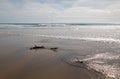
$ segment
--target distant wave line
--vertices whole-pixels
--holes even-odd
[[[62,36],[48,35],[44,35],[36,34],[38,35],[34,34],[29,34],[17,33],[19,34],[15,33],[7,32],[8,33],[4,32],[0,32],[0,34],[14,35],[18,35],[23,36],[21,35],[30,36],[35,36],[40,37],[53,38],[60,39],[73,40],[77,40],[86,41],[90,41],[103,42],[107,42],[112,43],[112,42],[116,43],[120,43],[120,39],[109,38],[99,37],[81,37],[67,36]]]

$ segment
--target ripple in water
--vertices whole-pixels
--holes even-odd
[[[94,54],[96,55],[90,56],[90,55],[86,57],[88,58],[82,59],[82,60],[86,62],[88,63],[86,63],[88,67],[97,71],[100,72],[105,75],[107,79],[120,79],[120,63],[119,65],[120,61],[119,63],[120,59],[120,54],[116,54],[105,52],[107,53]]]

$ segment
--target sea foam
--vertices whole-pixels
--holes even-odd
[[[88,56],[84,59],[83,60],[83,61],[87,61],[88,62],[87,65],[88,67],[93,69],[99,72],[100,72],[105,75],[107,79],[120,79],[120,69],[118,64],[111,61],[119,61],[120,59],[120,54],[115,54],[107,52],[105,53],[101,53],[93,55]],[[112,62],[112,64],[109,63]]]

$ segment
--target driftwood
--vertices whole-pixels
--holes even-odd
[[[53,51],[57,51],[58,47],[54,47],[48,48],[44,46],[40,46],[34,45],[34,46],[30,48],[30,50],[34,50],[41,49],[48,49]]]
[[[54,48],[50,48],[50,50],[56,51],[58,48],[59,47],[52,47]]]
[[[31,50],[36,49],[45,49],[45,47],[43,46],[39,46],[35,45],[35,46],[30,48]]]
[[[84,62],[80,60],[78,59],[80,58],[76,58],[76,61],[74,62],[83,64]]]

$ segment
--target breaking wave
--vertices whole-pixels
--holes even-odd
[[[7,23],[9,24],[0,24],[0,28],[8,28],[6,29],[11,28],[48,28],[46,29],[53,28],[58,28],[62,29],[66,28],[79,29],[84,28],[99,29],[120,29],[119,25],[120,27],[120,24],[96,24],[92,23],[94,24],[88,23],[9,23],[11,24]]]

